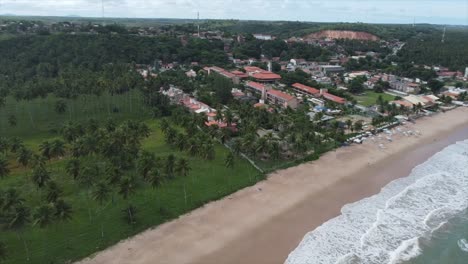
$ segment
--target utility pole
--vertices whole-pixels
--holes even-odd
[[[442,41],[440,42],[445,43],[446,30],[446,26],[444,26],[443,34],[442,37]]]
[[[198,10],[197,15],[197,24],[198,38],[200,38],[200,15]]]

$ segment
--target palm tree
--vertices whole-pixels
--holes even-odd
[[[180,159],[179,159],[176,165],[175,169],[177,173],[181,176],[186,177],[190,171],[191,169],[187,160],[183,158],[182,158]]]
[[[214,150],[214,146],[212,142],[210,141],[203,144],[200,149],[200,153],[202,157],[208,160],[210,160],[214,159],[214,154],[215,156]]]
[[[70,143],[71,142],[75,140],[78,136],[78,131],[79,129],[73,125],[74,124],[69,122],[64,126],[62,127],[61,132],[62,135],[65,140]]]
[[[0,261],[5,260],[7,257],[7,251],[5,243],[0,241]]]
[[[51,206],[49,205],[43,205],[39,207],[38,207],[35,212],[33,216],[33,225],[39,225],[39,227],[43,228],[50,224],[52,222],[53,214],[53,210]]]
[[[187,140],[185,135],[181,133],[178,133],[175,140],[176,147],[180,150],[178,151],[182,151],[186,148],[187,144]]]
[[[69,175],[75,180],[77,180],[79,177],[81,169],[80,160],[76,159],[70,159],[66,165],[66,170]]]
[[[105,125],[105,127],[108,133],[109,132],[114,132],[116,130],[117,126],[114,121],[113,119],[108,119]]]
[[[239,155],[241,151],[241,143],[239,139],[235,139],[233,142],[232,148],[233,152],[237,155]]]
[[[16,127],[17,125],[17,119],[15,115],[10,115],[8,118],[8,124],[12,127]]]
[[[231,110],[229,109],[225,111],[225,120],[228,126],[229,127],[230,127],[234,120],[234,116]]]
[[[50,142],[46,141],[45,141],[39,146],[42,156],[44,157],[48,160],[50,160],[52,156],[51,150],[52,146]]]
[[[29,208],[28,208],[23,205],[20,205],[15,207],[13,212],[10,216],[7,221],[7,226],[6,224],[7,229],[15,230],[17,232],[18,236],[23,243],[26,253],[26,258],[28,262],[30,259],[29,253],[29,249],[21,233],[21,229],[27,224],[30,222],[30,212]]]
[[[62,189],[53,181],[49,181],[47,184],[47,194],[46,198],[49,203],[55,203],[63,193]]]
[[[142,175],[144,180],[146,180],[150,171],[155,165],[155,158],[154,154],[146,151],[142,151],[137,162],[137,166],[138,172]]]
[[[0,137],[0,152],[3,152],[6,157],[7,152],[9,148],[9,143],[8,139],[4,138],[5,137]]]
[[[234,164],[234,156],[232,152],[229,152],[229,153],[226,158],[225,163],[226,168],[233,168]]]
[[[65,155],[65,144],[63,141],[56,139],[58,140],[55,140],[51,143],[50,154],[53,157],[61,157]]]
[[[17,160],[21,165],[25,167],[29,164],[31,160],[33,155],[32,151],[31,151],[25,147],[21,147],[17,155]]]
[[[174,155],[172,154],[170,154],[167,158],[165,164],[165,172],[167,177],[172,178],[174,175],[175,164],[176,160]]]
[[[72,207],[67,203],[63,200],[57,200],[54,204],[54,216],[60,221],[65,221],[71,219],[72,209]]]
[[[33,175],[32,179],[33,181],[39,189],[45,186],[45,185],[50,179],[50,175],[48,171],[46,170],[44,166],[36,166],[33,171]]]
[[[135,218],[137,211],[136,207],[130,204],[129,204],[127,208],[125,208],[122,210],[123,216],[124,221],[128,223],[129,224],[134,224],[136,223]]]
[[[46,158],[42,156],[37,154],[33,154],[31,160],[31,165],[34,167],[45,167],[46,159]]]
[[[9,143],[10,147],[10,151],[13,153],[17,153],[17,151],[23,147],[23,143],[21,139],[17,137],[15,137],[11,139]]]
[[[178,175],[185,177],[187,176],[191,169],[187,160],[183,158],[179,159],[176,165],[175,169]],[[183,188],[185,205],[187,205],[187,201],[186,184],[185,180],[183,180]]]
[[[6,177],[10,173],[10,169],[8,167],[8,160],[4,157],[0,156],[0,178],[2,178]]]
[[[136,189],[136,183],[134,178],[127,177],[121,181],[119,189],[119,194],[126,200],[132,195],[135,193]],[[129,203],[127,208],[123,210],[123,211],[128,218],[128,222],[132,224],[135,222],[134,216],[135,214],[135,208]]]
[[[132,195],[135,193],[136,189],[136,182],[134,178],[132,177],[127,177],[122,180],[119,186],[119,194],[126,200]]]
[[[167,122],[167,118],[166,120],[165,118],[161,120],[160,125],[161,131],[165,134],[167,134],[168,130],[170,126],[168,120]]]
[[[66,112],[67,106],[65,101],[63,100],[58,100],[55,105],[55,110],[58,114],[62,114]]]
[[[165,139],[166,143],[171,145],[175,142],[176,136],[176,130],[170,127],[169,127],[166,132],[165,135]]]
[[[153,169],[150,174],[150,178],[149,176],[148,181],[154,189],[162,185],[162,181],[163,179],[159,170],[157,169]]]
[[[107,199],[108,201],[111,191],[111,189],[106,182],[99,182],[95,187],[95,189],[92,194],[93,199],[97,201],[102,205]]]
[[[106,168],[106,177],[110,185],[116,185],[120,183],[123,174],[121,170],[121,169],[111,164]]]
[[[0,198],[1,204],[0,202],[1,207],[0,210],[4,212],[7,212],[16,207],[23,204],[24,200],[16,189],[10,188],[5,193],[4,192]]]
[[[102,206],[105,201],[109,199],[110,194],[112,190],[111,189],[106,182],[101,182],[96,185],[95,189],[92,194],[94,200],[98,201],[101,206]],[[104,236],[104,226],[102,221],[101,223],[101,238],[105,237]]]

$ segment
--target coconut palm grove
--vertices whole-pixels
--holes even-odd
[[[445,85],[461,88],[468,86],[461,72],[467,64],[466,31],[456,28],[447,30],[447,49],[440,55],[452,63],[442,74],[422,65],[434,63],[431,58],[418,51],[421,41],[415,38],[425,38],[426,51],[439,46],[438,36],[446,30],[435,26],[374,25],[352,24],[334,26],[330,24],[217,21],[203,21],[201,34],[195,21],[91,21],[78,19],[71,22],[58,18],[32,19],[0,18],[0,263],[70,263],[78,261],[147,229],[155,227],[264,179],[267,173],[316,159],[326,152],[346,144],[356,135],[373,133],[380,127],[394,124],[396,115],[409,119],[420,116],[422,111],[435,111],[451,107],[453,94],[442,94]],[[332,28],[344,30],[368,31],[379,36],[380,41],[362,40],[317,40],[307,43],[296,37]],[[416,93],[427,94],[425,104],[402,101],[404,93],[390,93],[390,83],[381,78],[395,75],[419,79]],[[342,63],[342,65],[315,65],[331,72],[316,79],[311,78],[311,71],[304,68],[308,62]],[[462,103],[468,99],[468,93],[456,95]],[[366,88],[373,79],[374,90]]]

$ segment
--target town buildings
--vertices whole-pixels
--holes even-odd
[[[244,69],[249,77],[251,77],[257,81],[257,82],[266,83],[273,83],[277,81],[281,80],[281,76],[270,71],[265,70],[258,67],[252,66],[245,66]]]

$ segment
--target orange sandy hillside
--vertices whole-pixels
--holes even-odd
[[[376,41],[380,40],[380,38],[372,34],[365,32],[350,31],[340,30],[325,30],[323,31],[322,31],[307,35],[305,38],[308,39],[323,39],[327,38],[332,39],[350,39],[361,40]]]

